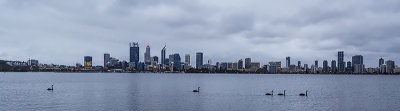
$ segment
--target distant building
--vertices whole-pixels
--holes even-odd
[[[144,60],[146,65],[151,65],[151,60],[150,51],[150,47],[151,46],[147,45],[146,50],[144,54]]]
[[[269,68],[268,69],[269,73],[279,73],[281,68],[281,62],[269,62]]]
[[[107,67],[107,63],[109,62],[110,58],[111,57],[109,53],[104,53],[104,65],[102,66]]]
[[[395,66],[395,62],[391,60],[387,60],[389,61],[386,61],[386,72],[390,74],[394,73]]]
[[[364,69],[365,67],[363,63],[363,56],[361,55],[356,55],[352,57],[352,64],[353,72],[356,73],[364,73]]]
[[[241,58],[238,62],[238,69],[243,69],[243,60]]]
[[[36,66],[39,65],[39,61],[34,59],[29,59],[28,61],[28,65],[32,66]]]
[[[87,69],[92,69],[92,56],[84,56],[84,68]]]
[[[173,55],[173,70],[176,71],[180,71],[181,69],[181,59],[179,54],[177,53]]]
[[[251,66],[249,69],[250,72],[256,72],[260,67],[260,63],[258,62],[253,62],[252,61]]]
[[[384,65],[384,59],[382,58],[379,59],[379,63],[378,67],[380,67],[383,63]]]
[[[162,48],[161,53],[161,67],[165,67],[166,63],[166,45]]]
[[[158,62],[159,62],[159,58],[157,56],[153,56],[152,59],[152,64],[153,66],[157,66]]]
[[[345,68],[344,55],[344,51],[339,51],[338,54],[338,72],[342,72],[341,73],[345,72]]]
[[[251,66],[251,58],[245,58],[245,69],[249,69]]]
[[[185,64],[190,64],[190,54],[186,54],[185,57]]]
[[[328,68],[329,70],[328,66],[328,62],[329,61],[325,60],[323,62],[323,71],[321,72],[326,73],[328,73]]]
[[[333,60],[331,62],[331,73],[336,73],[337,71],[336,62],[337,61]]]
[[[318,61],[319,60],[315,60],[315,62],[314,66],[317,68],[319,68]]]
[[[286,67],[289,68],[290,66],[290,56],[286,57]]]
[[[130,62],[134,62],[137,66],[137,64],[139,61],[139,44],[137,42],[133,42],[131,43],[130,44]]]
[[[347,63],[346,73],[347,72],[348,73],[352,73],[353,72],[352,69],[352,64],[349,60]]]
[[[201,52],[197,52],[196,55],[196,67],[197,69],[201,69],[203,65],[203,53]]]
[[[301,62],[302,61],[298,61],[297,67],[299,68],[297,69],[302,69]]]

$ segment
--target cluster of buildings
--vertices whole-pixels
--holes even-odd
[[[378,67],[374,68],[365,68],[363,55],[355,55],[351,57],[351,61],[345,61],[344,51],[339,51],[337,55],[337,60],[323,60],[321,65],[318,60],[315,60],[314,64],[302,64],[301,60],[293,64],[290,56],[286,57],[285,66],[282,66],[281,61],[272,61],[265,65],[261,65],[260,62],[255,62],[250,58],[241,59],[234,62],[215,62],[215,64],[210,60],[204,63],[203,52],[196,52],[194,66],[192,66],[190,53],[182,55],[178,53],[172,53],[168,55],[166,54],[167,49],[166,44],[161,50],[160,56],[151,56],[150,50],[151,50],[149,45],[146,46],[143,61],[140,60],[139,52],[140,48],[138,42],[133,42],[129,44],[129,60],[127,61],[112,57],[110,53],[104,53],[104,62],[102,66],[93,66],[93,60],[92,56],[84,56],[84,61],[83,65],[77,62],[76,66],[71,66],[48,64],[39,64],[39,60],[28,60],[28,62],[14,61],[0,61],[0,70],[5,71],[58,71],[81,72],[176,72],[199,73],[207,72],[208,73],[274,73],[272,74],[281,73],[286,74],[290,73],[309,74],[368,74],[366,73],[375,74],[400,74],[400,67],[396,66],[394,61],[390,60],[385,61],[382,57],[378,61]]]

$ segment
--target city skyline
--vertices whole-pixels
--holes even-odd
[[[397,32],[400,22],[397,14],[399,1],[388,1],[376,3],[372,1],[357,2],[344,0],[332,1],[288,1],[284,0],[279,2],[251,0],[247,1],[194,1],[190,2],[180,1],[128,1],[124,0],[106,1],[54,1],[50,2],[44,1],[0,1],[0,12],[6,15],[0,18],[0,35],[2,39],[0,43],[0,59],[7,60],[23,60],[36,59],[43,63],[48,63],[72,65],[78,62],[82,63],[82,56],[91,55],[93,59],[93,65],[103,65],[103,53],[110,53],[114,57],[124,60],[129,60],[126,43],[132,41],[139,42],[141,46],[139,57],[143,59],[146,44],[152,46],[151,55],[160,53],[160,49],[167,43],[169,49],[167,53],[191,54],[193,62],[195,52],[204,52],[204,60],[223,61],[235,61],[249,57],[264,64],[270,61],[284,61],[286,56],[291,56],[292,64],[298,60],[309,64],[316,60],[320,62],[324,60],[337,60],[337,51],[345,51],[344,62],[350,61],[353,55],[363,55],[366,67],[377,67],[376,60],[382,57],[386,60],[400,61],[398,43],[400,36]]]

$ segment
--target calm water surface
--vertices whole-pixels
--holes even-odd
[[[191,110],[224,111],[244,111],[249,110],[253,111],[276,110],[316,110],[320,111],[333,110],[341,110],[350,111],[354,110],[373,111],[383,110],[386,111],[400,110],[400,76],[376,75],[274,75],[220,74],[216,75],[210,74],[131,74],[106,73],[0,73],[0,110],[39,110],[43,111],[66,110],[105,111],[116,110],[160,110],[183,111]],[[286,96],[265,96],[264,94],[272,90],[276,93],[280,93],[286,90]],[[300,93],[304,93],[306,89],[310,91],[308,97],[303,97],[297,95]],[[201,93],[194,93],[191,91],[199,86],[201,87]],[[52,84],[54,84],[54,91],[49,91],[45,90]]]

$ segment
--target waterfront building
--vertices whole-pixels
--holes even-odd
[[[151,65],[151,60],[150,51],[150,47],[151,46],[147,45],[146,50],[144,54],[144,61],[146,65]]]
[[[197,69],[201,69],[203,65],[203,53],[201,52],[197,52],[196,55],[196,67]]]
[[[345,72],[345,68],[344,55],[344,51],[339,51],[338,54],[338,62],[337,60],[338,64],[338,72],[342,73]]]
[[[131,43],[130,44],[130,62],[134,62],[137,66],[137,64],[139,61],[139,44],[137,42],[133,42]]]
[[[346,72],[348,73],[352,73],[353,72],[352,69],[352,65],[351,61],[348,61],[347,64]]]
[[[243,69],[243,60],[241,58],[238,62],[238,69]]]
[[[87,69],[92,69],[92,56],[84,56],[84,68]]]
[[[281,62],[269,62],[269,69],[268,67],[269,71],[268,69],[269,73],[279,73],[281,68]]]
[[[395,62],[391,60],[387,60],[389,61],[386,61],[386,72],[390,74],[394,73],[395,66]]]
[[[166,65],[166,45],[162,48],[161,53],[161,67],[163,67],[163,69]]]
[[[323,68],[322,72],[324,73],[328,73],[329,69],[328,71],[329,68],[328,67],[328,62],[329,61],[325,60],[323,62]]]
[[[315,60],[314,66],[316,66],[314,67],[318,69],[319,68],[318,61],[319,60]]]
[[[109,53],[104,53],[104,63],[103,67],[107,68],[105,67],[107,67],[107,63],[109,62],[110,58],[111,57]]]
[[[190,54],[185,54],[185,64],[191,65],[190,64]]]
[[[29,59],[28,61],[28,65],[33,66],[38,66],[39,65],[39,61],[34,59]]]
[[[180,71],[181,69],[181,59],[179,54],[177,53],[175,54],[173,54],[173,63],[172,61],[173,67],[173,71]]]
[[[379,63],[378,67],[380,67],[380,65],[384,64],[384,59],[382,58],[379,59]]]
[[[297,66],[300,71],[302,69],[301,62],[302,61],[298,61],[298,62]]]
[[[249,69],[250,72],[256,72],[260,67],[260,62],[252,62],[250,66],[251,66]]]
[[[336,73],[337,71],[336,62],[337,61],[333,60],[331,62],[331,73]]]
[[[249,69],[251,66],[251,58],[245,58],[245,69]]]
[[[290,56],[287,56],[286,59],[286,67],[290,69],[289,66],[290,68]]]
[[[365,67],[363,63],[363,56],[361,55],[356,55],[352,57],[352,64],[353,72],[356,73],[363,73],[364,71],[364,67]]]
[[[152,64],[153,66],[157,66],[158,62],[159,62],[159,58],[157,56],[153,56],[152,59]]]

